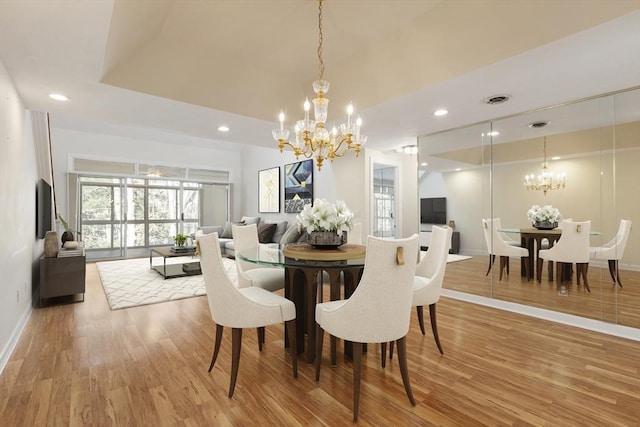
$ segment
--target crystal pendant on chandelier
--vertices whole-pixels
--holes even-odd
[[[303,106],[305,115],[303,120],[298,120],[295,125],[295,140],[289,141],[290,131],[284,128],[285,114],[281,111],[279,115],[280,127],[272,132],[273,138],[277,141],[281,153],[286,145],[293,150],[296,160],[301,155],[308,159],[315,156],[318,170],[321,170],[324,159],[332,160],[345,154],[352,149],[357,157],[368,138],[360,133],[362,121],[359,117],[353,121],[353,107],[350,103],[347,109],[347,121],[328,131],[325,126],[327,120],[329,99],[325,97],[329,89],[330,83],[323,79],[324,67],[322,56],[323,37],[322,28],[322,0],[319,0],[319,45],[318,49],[319,69],[319,79],[312,84],[316,97],[312,100],[314,113],[314,120],[309,118],[310,104],[306,99]]]
[[[546,149],[546,137],[544,137],[543,153],[544,157],[541,171],[538,175],[532,174],[526,175],[524,181],[524,185],[527,190],[541,190],[546,197],[547,191],[552,190],[564,189],[566,184],[566,173],[555,174],[548,169]]]

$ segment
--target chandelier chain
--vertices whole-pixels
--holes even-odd
[[[322,0],[319,0],[319,12],[318,19],[319,39],[319,43],[317,52],[319,61],[319,80],[323,80],[324,68],[324,64],[322,56],[323,50],[323,40],[322,23],[323,25],[322,18]]]

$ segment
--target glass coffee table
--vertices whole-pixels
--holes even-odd
[[[150,264],[150,269],[154,270],[160,274],[164,279],[194,275],[198,275],[202,274],[200,266],[199,260],[195,258],[195,246],[184,249],[175,251],[170,247],[161,247],[151,248],[149,260]],[[176,260],[172,263],[171,259],[179,257],[191,257],[193,261],[181,262],[183,260]],[[162,264],[153,265],[153,258],[163,258]],[[170,262],[166,263],[169,258]]]

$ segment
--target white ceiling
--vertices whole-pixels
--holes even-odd
[[[160,131],[205,138],[214,146],[237,148],[234,143],[276,146],[271,137],[280,108],[286,111],[289,125],[301,117],[303,97],[312,95],[311,82],[317,78],[317,2],[307,0],[0,0],[0,57],[28,109],[50,112],[54,126],[137,135]],[[364,121],[363,129],[372,148],[386,150],[416,142],[416,137],[506,115],[640,85],[640,0],[543,2],[531,0],[371,0],[325,0],[324,5],[324,46],[325,78],[331,82],[329,119],[340,120],[344,107],[351,99]],[[485,105],[481,100],[495,94],[511,94],[511,102],[496,106]],[[62,104],[46,97],[49,92],[64,92],[72,100]],[[431,112],[445,106],[451,114],[436,119]],[[223,123],[232,129],[224,135],[216,130]]]

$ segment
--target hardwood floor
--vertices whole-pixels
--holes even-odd
[[[109,310],[94,264],[87,265],[87,294],[83,303],[35,309],[0,379],[0,424],[8,426],[75,425],[122,426],[328,425],[352,425],[352,366],[339,355],[337,366],[331,368],[326,351],[320,382],[314,382],[314,368],[300,359],[298,379],[292,379],[290,360],[283,347],[283,326],[267,327],[265,349],[259,354],[255,331],[244,333],[239,375],[233,399],[227,398],[231,352],[230,331],[225,331],[225,338],[214,371],[207,373],[216,330],[209,316],[206,296],[115,311]],[[433,426],[525,425],[540,426],[639,426],[640,414],[640,343],[442,297],[437,306],[440,337],[445,354],[440,356],[429,330],[424,338],[420,333],[414,312],[407,342],[409,370],[417,405],[412,408],[405,394],[396,358],[382,370],[378,345],[371,345],[363,360],[359,425]],[[462,273],[474,265],[451,264],[451,280],[464,281]],[[514,270],[505,285],[515,286]]]
[[[499,264],[497,260],[489,276],[485,276],[488,265],[488,256],[473,256],[472,259],[448,264],[444,284],[444,288],[458,291],[532,306],[636,328],[640,329],[640,271],[621,270],[622,288],[614,285],[611,279],[608,268],[600,268],[590,265],[588,269],[588,279],[591,292],[587,291],[582,283],[578,287],[574,273],[567,295],[560,295],[555,281],[548,281],[547,262],[544,263],[542,282],[528,281],[522,277],[519,262],[514,257],[510,261],[510,275],[499,280]]]

